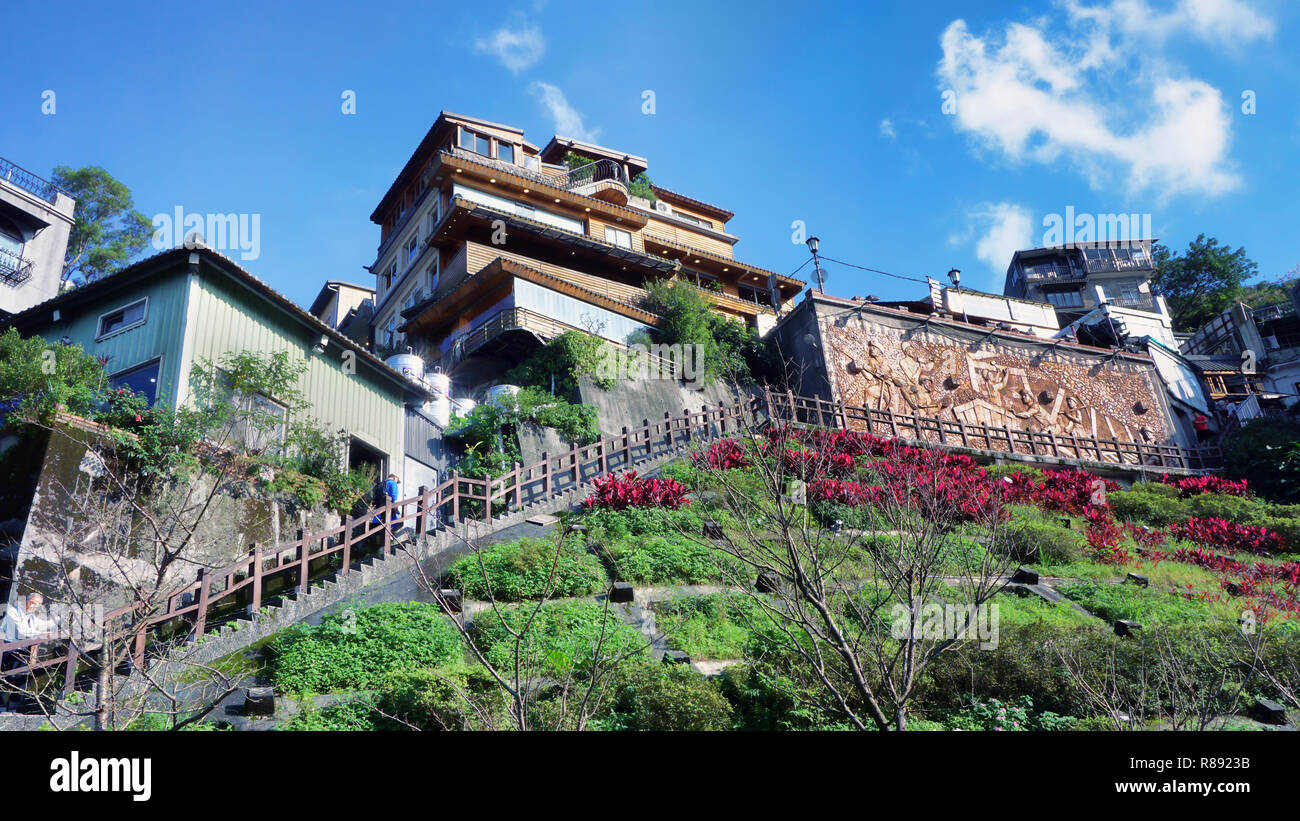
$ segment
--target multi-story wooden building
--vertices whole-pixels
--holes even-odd
[[[718,312],[766,333],[804,283],[735,259],[733,248],[738,238],[726,230],[732,212],[647,182],[645,158],[557,136],[540,149],[515,128],[442,111],[370,217],[382,230],[373,271],[377,278],[373,325],[374,343],[379,353],[404,352],[408,347],[467,387],[496,374],[538,344],[568,329],[587,330],[620,344],[638,330],[654,328],[660,321],[645,302],[647,281],[673,277],[678,285],[700,289]],[[472,359],[484,368],[462,367]]]

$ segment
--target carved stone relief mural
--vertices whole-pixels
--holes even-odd
[[[1043,356],[1040,344],[1026,344],[1023,349],[1001,342],[972,347],[971,343],[924,331],[913,332],[875,324],[841,327],[828,323],[822,329],[839,399],[847,404],[955,421],[1068,435],[1151,443],[1169,443],[1170,423],[1164,417],[1150,368],[1114,360],[1102,365],[1103,357],[1072,353],[1064,348]]]

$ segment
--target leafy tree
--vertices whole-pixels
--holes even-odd
[[[600,374],[602,359],[608,353],[606,344],[599,336],[574,330],[558,335],[525,361],[511,369],[506,375],[507,382],[538,389],[571,400],[577,393],[577,376],[587,376],[598,386],[607,390],[614,387],[614,379]]]
[[[135,210],[130,189],[102,168],[94,166],[76,169],[61,165],[53,170],[53,182],[76,200],[75,223],[69,236],[62,277],[64,281],[79,279],[79,284],[88,283],[117,271],[146,246],[150,236],[152,224],[148,217]]]
[[[1246,286],[1242,289],[1237,298],[1241,302],[1253,307],[1259,307],[1288,302],[1290,298],[1289,290],[1295,286],[1300,280],[1300,264],[1288,271],[1286,275],[1277,276],[1271,281],[1263,281]]]
[[[19,417],[47,420],[60,405],[73,414],[88,416],[100,403],[105,382],[102,362],[77,346],[49,342],[38,336],[23,338],[15,328],[8,328],[0,337],[0,400],[16,399],[19,403]]]
[[[1243,283],[1257,274],[1257,264],[1248,258],[1244,248],[1232,249],[1200,233],[1182,255],[1158,243],[1152,249],[1157,271],[1154,281],[1163,291],[1169,303],[1175,330],[1194,331],[1216,315],[1227,309],[1241,293]]]
[[[1224,454],[1224,475],[1230,478],[1246,478],[1252,489],[1260,496],[1271,501],[1287,503],[1300,502],[1300,424],[1262,419],[1249,422]]]
[[[780,381],[780,359],[774,347],[760,338],[755,330],[713,311],[705,297],[696,289],[667,280],[658,280],[647,285],[649,308],[663,318],[655,340],[663,344],[699,345],[696,366],[703,384],[708,384],[721,377],[744,383],[756,378]]]

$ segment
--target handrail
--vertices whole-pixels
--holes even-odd
[[[57,196],[62,190],[52,182],[41,177],[7,160],[0,158],[0,179],[10,183],[53,204],[57,203]]]
[[[570,170],[560,177],[558,181],[559,185],[567,190],[603,181],[614,181],[626,186],[628,181],[621,164],[609,159],[599,159],[592,162]]]
[[[244,604],[250,614],[259,611],[266,596],[278,594],[268,584],[272,579],[282,582],[278,590],[288,590],[291,580],[302,593],[312,584],[311,563],[339,556],[339,575],[350,573],[354,548],[382,533],[380,556],[393,554],[394,526],[411,522],[418,537],[473,518],[492,523],[494,503],[502,502],[517,509],[528,503],[549,500],[605,476],[676,451],[684,445],[740,433],[746,421],[758,424],[761,411],[769,422],[862,430],[944,447],[976,448],[1037,456],[1066,457],[1107,466],[1129,466],[1202,471],[1213,469],[1222,458],[1218,449],[1126,442],[926,417],[765,389],[763,398],[741,399],[732,405],[671,414],[588,445],[572,444],[567,452],[552,456],[545,451],[540,461],[527,467],[517,463],[503,475],[484,479],[460,476],[458,471],[432,489],[421,486],[415,496],[369,508],[361,518],[349,516],[341,524],[310,533],[299,532],[293,541],[267,548],[254,544],[245,556],[221,568],[200,570],[194,580],[163,595],[166,608],[152,614],[138,614],[139,604],[125,606],[104,615],[105,633],[112,639],[131,638],[136,664],[143,664],[149,631],[179,619],[193,619],[191,635],[196,641],[209,631],[208,619],[218,604]],[[102,646],[70,644],[67,650],[45,659],[38,658],[40,646],[67,636],[0,644],[0,652],[29,650],[28,664],[0,674],[8,678],[63,664],[65,693],[72,690],[79,658]],[[333,570],[315,577],[319,582]]]

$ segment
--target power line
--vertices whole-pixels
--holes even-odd
[[[850,263],[828,257],[823,254],[821,259],[849,267],[902,280],[916,282],[928,285],[928,280],[909,276],[896,274]]]

